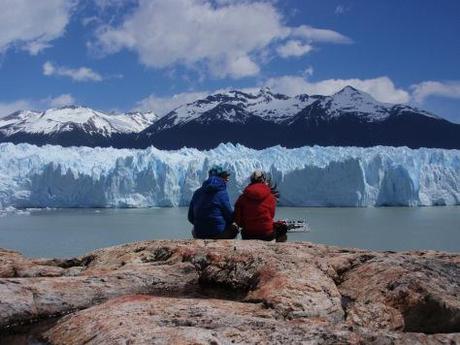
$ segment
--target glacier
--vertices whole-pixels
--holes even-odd
[[[27,144],[1,143],[0,148],[0,209],[15,208],[70,207],[143,207],[184,206],[188,204],[193,193],[207,176],[207,172],[212,164],[221,164],[232,173],[228,188],[233,203],[248,181],[248,177],[254,169],[262,169],[270,173],[281,194],[280,206],[407,206],[460,205],[460,150],[454,150],[376,146],[369,148],[345,147],[305,147],[290,149],[277,146],[261,150],[250,149],[240,145],[222,144],[213,150],[204,151],[188,148],[172,151],[159,150],[153,147],[142,150],[105,148],[46,146],[39,147]]]

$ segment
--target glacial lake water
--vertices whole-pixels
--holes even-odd
[[[0,217],[0,247],[17,250],[31,257],[64,257],[80,255],[97,248],[141,240],[156,239],[190,239],[191,225],[186,221],[187,208],[150,208],[148,209],[77,209],[33,210],[27,215],[9,215]],[[427,249],[456,252],[460,252],[460,207],[381,208],[297,208],[279,207],[275,218],[301,219],[306,217],[312,231],[305,233],[289,233],[289,241],[305,241],[350,247],[355,247],[379,250],[404,250]]]

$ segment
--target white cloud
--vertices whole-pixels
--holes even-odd
[[[277,92],[293,96],[304,93],[311,95],[317,94],[320,95],[331,95],[339,91],[346,86],[349,85],[368,93],[381,102],[396,103],[406,103],[410,100],[410,96],[408,92],[402,89],[396,88],[392,80],[386,76],[370,79],[331,79],[313,82],[302,77],[294,76],[284,76],[276,78],[271,78],[264,84]]]
[[[320,29],[305,25],[303,25],[296,28],[291,28],[291,36],[296,37],[307,39],[311,42],[327,42],[341,44],[349,44],[353,42],[351,39],[339,33],[332,30],[324,29]]]
[[[53,107],[59,107],[68,105],[72,105],[76,103],[76,101],[74,97],[72,95],[68,94],[63,94],[61,95],[56,97],[49,100],[49,104]]]
[[[256,75],[259,73],[260,69],[257,63],[256,63],[247,55],[244,54],[240,56],[228,56],[221,60],[213,61],[209,62],[209,69],[215,77],[224,78],[227,76],[231,76],[233,78],[240,78],[248,76]]]
[[[302,77],[292,76],[287,75],[277,78],[272,78],[261,84],[257,87],[250,87],[239,90],[248,93],[257,94],[261,87],[269,87],[272,91],[292,96],[301,94],[318,95],[331,95],[339,91],[349,85],[368,93],[381,102],[394,103],[406,103],[410,100],[409,93],[405,90],[396,88],[393,82],[387,77],[382,77],[371,79],[332,79],[315,82],[311,82]],[[204,98],[211,94],[220,93],[232,90],[234,88],[226,88],[212,91],[195,91],[179,93],[172,96],[159,97],[151,95],[139,101],[133,110],[138,111],[153,111],[162,116],[179,106]],[[311,75],[313,72],[313,68],[309,67],[304,74]]]
[[[412,85],[411,87],[412,91],[412,96],[415,102],[419,103],[423,103],[426,98],[433,96],[444,97],[449,98],[460,99],[460,81],[441,82],[437,81],[426,81],[421,83]]]
[[[302,74],[304,77],[308,77],[312,76],[314,72],[314,68],[311,66],[308,67],[304,70]]]
[[[345,13],[346,9],[343,5],[340,5],[336,6],[334,13],[337,15],[340,15]]]
[[[15,100],[17,101],[7,102],[0,102],[0,118],[8,115],[18,110],[22,110],[31,109],[31,103],[27,100]]]
[[[318,29],[307,26],[292,28],[284,25],[282,16],[271,1],[224,1],[196,0],[140,0],[139,5],[118,27],[106,26],[100,27],[96,34],[97,42],[89,45],[94,51],[108,54],[117,52],[123,49],[129,49],[135,51],[144,65],[155,68],[166,68],[179,64],[191,68],[204,68],[214,76],[221,78],[229,77],[236,78],[257,75],[260,70],[260,61],[266,50],[274,48],[278,45],[286,45],[285,41],[294,36],[299,42],[296,53],[292,53],[293,49],[292,45],[284,48],[285,55],[299,54],[314,42],[348,43],[350,40],[344,36],[331,30]]]
[[[136,105],[134,109],[136,111],[153,111],[160,116],[164,115],[175,108],[184,104],[190,103],[196,100],[207,97],[210,93],[206,91],[197,91],[195,92],[185,92],[177,94],[167,97],[158,97],[154,95],[151,95],[139,101]]]
[[[53,65],[51,62],[47,61],[43,66],[43,74],[47,76],[61,76],[68,77],[76,81],[102,81],[103,77],[99,74],[91,69],[86,67],[82,67],[74,69],[66,67]]]
[[[14,45],[28,51],[33,55],[50,46],[50,42],[63,35],[70,18],[73,9],[76,2],[73,0],[41,0],[37,1],[23,0],[0,0],[0,53],[3,53]]]
[[[93,0],[96,6],[102,10],[105,10],[111,8],[120,8],[131,4],[136,2],[136,0]]]
[[[75,98],[70,94],[64,94],[54,97],[49,97],[41,99],[21,99],[9,102],[0,102],[0,117],[6,116],[16,111],[21,110],[43,110],[47,109],[51,107],[59,107],[67,105],[75,104],[76,102]]]
[[[292,56],[297,57],[302,56],[310,52],[313,48],[313,46],[309,44],[300,42],[301,41],[295,40],[290,40],[285,44],[277,48],[277,51],[280,56],[284,58],[290,57]]]

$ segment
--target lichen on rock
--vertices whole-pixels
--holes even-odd
[[[258,241],[196,241],[145,241],[97,250],[79,258],[61,259],[28,259],[16,252],[0,250],[0,329],[58,315],[63,316],[54,326],[42,334],[42,339],[50,344],[251,344],[402,344],[406,343],[437,344],[460,343],[460,255],[434,252],[377,252],[304,243],[269,243]]]

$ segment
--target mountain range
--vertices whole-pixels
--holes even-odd
[[[105,147],[109,146],[122,147],[129,147],[135,138],[137,134],[155,122],[159,117],[153,112],[146,113],[136,112],[121,114],[107,114],[87,107],[75,106],[66,106],[59,108],[53,108],[42,112],[32,111],[17,111],[5,117],[0,117],[0,141],[18,143],[24,142],[39,145],[49,144],[67,146],[88,146],[93,147],[98,146]]]
[[[0,141],[25,142],[39,145],[46,144],[58,144],[64,146],[107,146],[133,148],[143,148],[153,145],[161,149],[178,149],[185,146],[201,149],[210,149],[223,142],[239,143],[256,149],[279,145],[290,147],[298,147],[308,145],[335,146],[355,146],[366,147],[378,145],[393,146],[452,148],[460,148],[460,124],[453,123],[433,114],[408,105],[381,103],[366,93],[349,86],[331,96],[309,95],[304,94],[293,97],[275,93],[265,87],[255,94],[235,90],[215,94],[178,107],[161,117],[153,113],[130,113],[114,115],[96,111],[86,107],[73,106],[47,110],[43,112],[21,111],[0,118]]]

